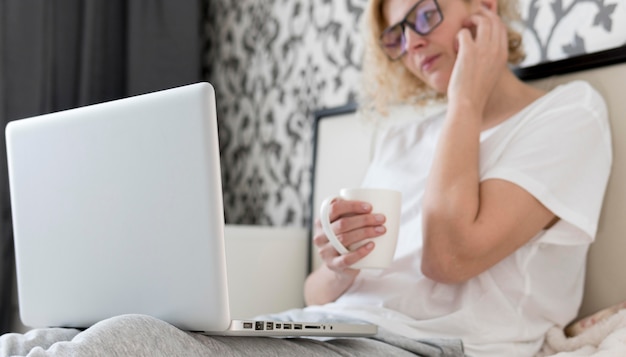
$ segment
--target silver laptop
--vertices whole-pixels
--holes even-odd
[[[376,325],[352,324],[232,320],[230,315],[224,241],[224,221],[215,98],[212,86],[206,82],[12,122],[6,128],[7,148],[15,241],[20,316],[25,325],[35,327],[55,326],[84,328],[109,317],[131,313],[151,315],[186,330],[228,335],[317,336],[368,336],[376,333]]]

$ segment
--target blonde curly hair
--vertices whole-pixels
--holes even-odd
[[[445,95],[436,92],[407,70],[401,61],[390,61],[379,45],[379,39],[383,31],[388,25],[383,17],[382,8],[384,0],[370,0],[366,11],[365,22],[365,46],[360,107],[365,110],[372,110],[385,114],[390,105],[401,104],[411,104],[422,105],[431,100],[445,100]],[[512,65],[517,64],[523,60],[525,55],[522,45],[522,36],[515,26],[521,23],[516,0],[498,0],[498,13],[507,27],[509,52],[508,62]]]

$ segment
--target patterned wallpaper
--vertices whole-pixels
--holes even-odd
[[[217,96],[226,218],[228,223],[245,224],[307,226],[310,214],[309,204],[312,152],[313,110],[340,105],[354,99],[358,87],[363,45],[359,33],[360,22],[367,0],[208,0],[206,7],[208,22],[206,30],[210,38],[206,53],[207,78],[215,86]],[[626,0],[520,0],[520,8],[528,28],[523,35],[528,54],[523,66],[619,46],[626,43]]]
[[[212,52],[219,57],[212,63],[209,78],[216,88],[221,146],[226,220],[230,223],[270,225],[286,225],[305,226],[309,215],[310,173],[312,150],[312,112],[319,107],[341,105],[355,96],[362,50],[358,35],[358,25],[366,0],[331,1],[325,0],[223,0],[210,2],[209,9],[216,21],[209,29],[212,36]]]
[[[525,22],[524,42],[527,52],[527,57],[521,66],[528,66],[542,62],[557,60],[587,53],[591,53],[616,47],[626,44],[626,0],[520,0],[520,9]]]

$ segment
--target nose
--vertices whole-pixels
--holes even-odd
[[[405,44],[405,52],[408,52],[416,50],[424,46],[428,42],[425,38],[417,33],[413,30],[408,27],[410,26],[405,26],[404,30]]]

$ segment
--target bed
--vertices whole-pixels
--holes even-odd
[[[613,167],[604,202],[596,242],[592,244],[588,258],[588,270],[583,301],[577,321],[567,328],[557,327],[548,332],[541,356],[554,355],[563,356],[626,356],[626,260],[622,257],[626,251],[626,96],[626,46],[608,52],[591,55],[585,59],[566,60],[536,67],[534,71],[518,71],[518,75],[538,87],[549,89],[560,83],[581,79],[588,81],[603,95],[608,105],[612,129],[614,158]],[[243,318],[304,306],[302,287],[307,273],[319,264],[311,248],[311,227],[263,227],[226,225],[226,243],[232,313],[234,317]],[[375,137],[377,121],[365,121],[360,118],[354,102],[340,107],[323,109],[315,113],[315,126],[311,210],[314,219],[322,199],[344,187],[359,184],[370,158],[369,154]],[[425,113],[410,107],[396,107],[392,114],[397,120]],[[14,331],[24,331],[16,316]],[[351,139],[347,142],[343,138],[348,132]],[[348,166],[339,163],[350,162]]]
[[[584,296],[578,319],[567,328],[554,328],[548,333],[541,356],[561,354],[557,356],[587,356],[591,355],[626,356],[626,260],[623,256],[626,251],[626,96],[626,46],[617,49],[516,71],[518,76],[535,86],[548,90],[562,83],[578,79],[587,81],[603,95],[608,105],[613,141],[613,166],[602,210],[597,237],[589,250]],[[316,121],[312,208],[313,216],[324,197],[336,192],[343,187],[355,186],[359,184],[369,160],[368,152],[376,138],[376,128],[382,124],[375,120],[364,120],[359,117],[356,104],[350,103],[343,106],[324,109],[316,112]],[[426,113],[411,107],[396,107],[391,113],[392,120],[401,120]],[[320,262],[314,257],[310,257],[310,269],[315,268]],[[343,140],[345,133],[349,133],[350,141]],[[348,166],[342,164],[350,162]]]

